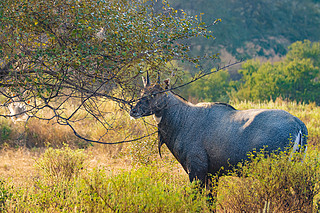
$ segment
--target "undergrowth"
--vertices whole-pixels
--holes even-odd
[[[248,160],[241,163],[230,173],[228,177],[224,177],[219,181],[218,190],[218,204],[223,211],[232,212],[264,212],[268,213],[275,212],[313,212],[313,208],[320,210],[317,205],[318,201],[317,195],[319,194],[320,190],[319,182],[320,178],[320,154],[318,150],[312,149],[308,154],[306,158],[303,162],[299,161],[289,161],[289,156],[288,152],[274,153],[269,154],[264,151],[250,153]]]
[[[192,184],[186,182],[182,183],[177,179],[173,179],[170,173],[160,171],[158,166],[154,164],[115,174],[106,167],[102,167],[90,169],[86,168],[80,169],[83,165],[84,154],[81,150],[73,152],[67,147],[62,150],[58,150],[48,149],[40,158],[34,166],[40,169],[39,176],[29,183],[29,187],[21,188],[14,188],[10,189],[10,196],[6,196],[2,206],[6,212],[210,212],[210,206],[206,205],[206,191],[198,188],[196,183]]]
[[[70,181],[74,177],[78,176],[79,172],[84,168],[84,163],[86,159],[87,161],[88,156],[82,149],[72,150],[67,144],[63,148],[59,149],[48,148],[42,156],[42,157],[38,159],[35,163],[36,168],[44,178],[49,179],[53,181],[58,181],[61,179]]]
[[[2,194],[0,198],[0,206],[4,212],[210,212],[217,210],[224,212],[310,212],[319,210],[320,152],[314,148],[310,150],[304,162],[298,161],[288,161],[289,155],[285,152],[268,155],[265,151],[251,153],[248,160],[241,163],[226,176],[220,177],[214,189],[208,190],[200,188],[196,182],[191,184],[186,180],[176,175],[170,170],[165,170],[159,163],[155,162],[142,166],[138,166],[128,171],[116,172],[107,167],[100,167],[88,168],[86,162],[88,156],[81,150],[72,150],[68,147],[61,149],[48,149],[37,161],[34,167],[38,168],[39,174],[23,187],[16,187],[4,181],[0,181],[0,190]],[[217,196],[209,203],[208,192],[210,192]]]

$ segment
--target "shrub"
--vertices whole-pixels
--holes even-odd
[[[320,178],[320,157],[319,152],[313,151],[309,153],[304,162],[288,161],[288,152],[282,152],[279,154],[272,154],[268,157],[266,152],[262,151],[257,153],[251,153],[248,161],[241,163],[231,173],[232,177],[229,178],[225,177],[220,180],[218,190],[218,204],[222,209],[234,212],[258,212],[262,210],[265,212],[311,212],[314,199],[319,192],[319,186],[318,182]],[[236,177],[240,174],[240,178]],[[223,190],[223,196],[221,193]]]
[[[4,211],[5,207],[5,204],[7,200],[11,198],[13,194],[11,192],[8,188],[8,187],[5,182],[6,181],[0,180],[0,210],[1,212]]]
[[[149,139],[137,141],[132,142],[129,146],[129,153],[131,157],[132,163],[134,165],[148,165],[152,164],[152,163],[158,155],[157,142],[155,139],[151,138]]]
[[[35,165],[42,175],[52,180],[63,179],[69,180],[74,177],[78,175],[79,171],[83,168],[85,160],[87,159],[87,156],[82,149],[73,150],[69,147],[66,144],[62,149],[58,149],[48,148],[42,156],[36,161]]]
[[[9,139],[10,137],[10,133],[11,135],[12,129],[7,124],[3,124],[0,126],[1,136],[1,141],[5,141]]]
[[[171,174],[161,172],[158,167],[152,166],[145,166],[133,171],[127,172],[123,172],[118,175],[111,175],[106,172],[106,170],[95,170],[90,174],[86,180],[86,182],[90,189],[88,193],[92,197],[87,201],[91,203],[91,209],[86,209],[86,211],[97,212],[97,211],[110,212],[210,212],[210,206],[207,205],[207,196],[205,191],[200,190],[193,184],[186,182],[182,185],[177,184],[177,180],[173,179]],[[98,201],[94,205],[90,200]]]
[[[211,212],[211,207],[207,205],[207,196],[205,190],[199,190],[196,184],[191,184],[178,178],[172,178],[173,174],[159,171],[159,167],[151,166],[147,166],[118,174],[114,174],[107,169],[103,168],[96,168],[83,175],[74,178],[70,181],[56,181],[49,184],[45,179],[39,178],[28,188],[21,190],[17,190],[13,197],[8,203],[5,210],[7,212]]]

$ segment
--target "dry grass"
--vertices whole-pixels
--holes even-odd
[[[6,180],[10,180],[15,184],[24,185],[27,180],[31,180],[39,175],[36,170],[34,166],[35,163],[44,152],[46,148],[39,149],[35,149],[31,150],[23,148],[17,149],[8,149],[0,151],[0,177]],[[111,171],[120,172],[123,170],[128,170],[132,169],[131,159],[119,158],[112,158],[105,154],[95,149],[90,148],[92,149],[86,150],[90,157],[87,162],[89,170],[93,168],[100,167],[104,167]]]
[[[34,162],[34,158],[35,159],[39,157],[40,151],[32,151],[24,149],[12,150],[14,149],[9,149],[7,150],[2,150],[0,153],[0,175],[4,180],[8,180],[12,181],[15,185],[25,185],[25,183],[29,180],[30,180],[36,176],[36,172],[34,166],[33,167]]]
[[[85,152],[90,156],[88,160],[88,169],[97,168],[105,168],[115,173],[119,173],[124,170],[131,170],[136,165],[137,155],[136,149],[142,144],[146,144],[142,141],[137,141],[133,143],[128,143],[113,145],[91,144],[76,137],[68,126],[62,126],[57,124],[53,121],[49,122],[33,118],[29,119],[28,123],[20,122],[13,123],[10,119],[0,118],[0,124],[3,130],[8,130],[0,136],[0,145],[2,149],[0,155],[0,176],[6,179],[10,179],[16,184],[21,184],[38,176],[34,168],[34,163],[45,150],[48,147],[59,148],[66,144],[75,149],[80,148],[86,148]],[[144,121],[131,120],[127,113],[119,110],[115,104],[106,102],[101,110],[106,112],[105,108],[108,108],[109,112],[105,114],[104,120],[109,124],[113,124],[112,128],[105,135],[106,129],[99,123],[90,118],[76,123],[75,126],[85,136],[95,139],[101,138],[102,141],[109,142],[121,141],[125,139],[130,139],[141,136],[147,133],[146,124],[145,122],[150,123],[154,122],[152,118],[148,118]],[[185,173],[169,152],[164,145],[162,149],[163,155],[163,160],[159,157],[156,150],[156,146],[147,144],[143,152],[138,152],[140,158],[144,158],[144,156],[148,156],[149,160],[153,162],[158,161],[159,164],[172,165],[170,168],[174,173],[185,176]],[[153,135],[149,141],[154,144],[157,136]],[[67,109],[66,114],[70,114],[75,106]],[[43,114],[50,116],[50,112],[43,112]],[[163,165],[162,170],[169,169]],[[82,116],[78,114],[78,119]],[[84,111],[79,114],[84,114]]]
[[[2,128],[0,139],[0,145],[2,149],[0,157],[0,172],[3,177],[13,177],[17,179],[22,178],[26,174],[34,175],[33,166],[34,160],[42,154],[46,146],[56,147],[60,147],[65,143],[74,148],[86,148],[88,153],[92,153],[89,162],[90,167],[103,166],[107,167],[113,170],[126,169],[131,169],[135,161],[139,161],[141,157],[147,162],[158,161],[161,163],[169,162],[173,165],[178,165],[165,146],[162,147],[163,159],[159,158],[156,141],[157,139],[156,134],[147,140],[138,141],[133,143],[114,145],[102,145],[96,144],[92,145],[77,138],[68,126],[61,126],[52,122],[40,121],[36,119],[30,119],[26,126],[23,122],[13,124],[11,119],[0,118],[0,124]],[[113,123],[113,128],[104,135],[106,130],[98,123],[90,119],[77,123],[77,126],[84,135],[96,139],[103,135],[102,140],[108,142],[120,141],[124,139],[131,139],[151,132],[149,123],[154,124],[153,118],[148,118],[144,121],[140,120],[131,120],[126,112],[121,111],[117,109],[117,105],[110,103],[104,103],[102,110],[109,112],[105,114],[105,119],[108,124]],[[295,115],[305,122],[309,130],[309,143],[317,145],[320,138],[320,108],[313,104],[298,104],[294,102],[287,102],[277,98],[276,102],[264,102],[255,104],[251,102],[236,102],[230,103],[238,109],[261,108],[272,108],[283,109]],[[185,175],[185,172],[179,166],[177,173]],[[69,107],[66,114],[70,114],[74,107]],[[27,149],[25,148],[40,147],[40,148]]]
[[[10,180],[15,185],[20,186],[24,186],[27,184],[39,175],[34,165],[41,155],[45,152],[46,148],[41,148],[31,149],[21,148],[17,149],[9,148],[0,151],[0,177],[5,180]],[[106,151],[98,145],[98,146],[91,147],[85,150],[89,157],[86,162],[87,168],[90,172],[94,168],[103,168],[109,171],[113,174],[118,174],[124,171],[129,171],[136,167],[136,163],[132,162],[132,156],[123,154],[120,156],[115,157],[114,153],[110,154],[110,150]],[[153,163],[156,163],[161,171],[166,172],[170,172],[172,176],[182,180],[188,183],[188,178],[181,165],[177,163],[175,159],[169,154],[169,152],[164,145],[162,148],[164,157],[155,156]]]

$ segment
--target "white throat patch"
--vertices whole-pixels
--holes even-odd
[[[153,115],[154,118],[158,125],[161,121],[162,117],[158,117],[155,115]]]

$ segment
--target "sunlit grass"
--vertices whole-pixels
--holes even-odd
[[[6,181],[0,186],[0,190],[6,190],[11,193],[4,194],[6,202],[5,208],[9,212],[23,211],[28,212],[77,212],[81,211],[110,212],[116,210],[135,212],[141,211],[148,212],[192,212],[196,211],[209,212],[214,206],[207,206],[206,195],[192,189],[185,172],[165,146],[161,146],[162,158],[159,157],[157,145],[157,135],[137,141],[115,145],[92,144],[81,140],[75,136],[68,126],[60,126],[53,121],[47,122],[31,118],[26,125],[20,122],[15,124],[9,119],[0,118],[0,144],[2,149],[0,155],[0,178]],[[102,111],[106,112],[103,116],[104,122],[112,127],[106,131],[103,125],[92,118],[75,123],[75,127],[80,129],[81,135],[106,142],[115,142],[130,139],[138,138],[155,130],[153,118],[149,117],[145,119],[131,120],[127,112],[119,110],[116,104],[110,102],[106,102],[101,105]],[[285,110],[298,117],[307,125],[309,132],[309,143],[315,147],[308,149],[308,156],[318,156],[320,133],[320,108],[314,104],[302,104],[278,99],[274,102],[262,102],[258,103],[246,102],[230,102],[236,109],[268,108]],[[35,167],[36,162],[41,162],[48,147],[58,148],[55,153],[57,157],[48,157],[56,160],[69,159],[59,157],[60,150],[63,144],[69,144],[70,152],[77,155],[78,149],[82,148],[79,153],[86,155],[84,163],[76,176],[70,176],[68,184],[63,178],[55,184]],[[236,204],[235,199],[240,199],[242,195],[250,202],[251,194],[234,194],[238,192],[246,193],[246,190],[236,187],[244,185],[239,183],[233,190],[222,189],[218,194],[224,194],[216,204],[225,209],[231,208],[230,204]],[[264,208],[266,203],[262,200],[249,204],[260,208]],[[87,116],[85,112],[81,112],[78,117]],[[74,108],[70,106],[67,113],[71,113]],[[274,208],[277,204],[273,202],[270,208]],[[300,167],[290,171],[299,171]],[[314,202],[318,203],[316,195]],[[42,165],[51,165],[44,162]],[[270,174],[264,171],[264,175]],[[56,197],[53,201],[50,197]],[[244,184],[248,190],[249,186]],[[234,180],[233,184],[239,180]]]

